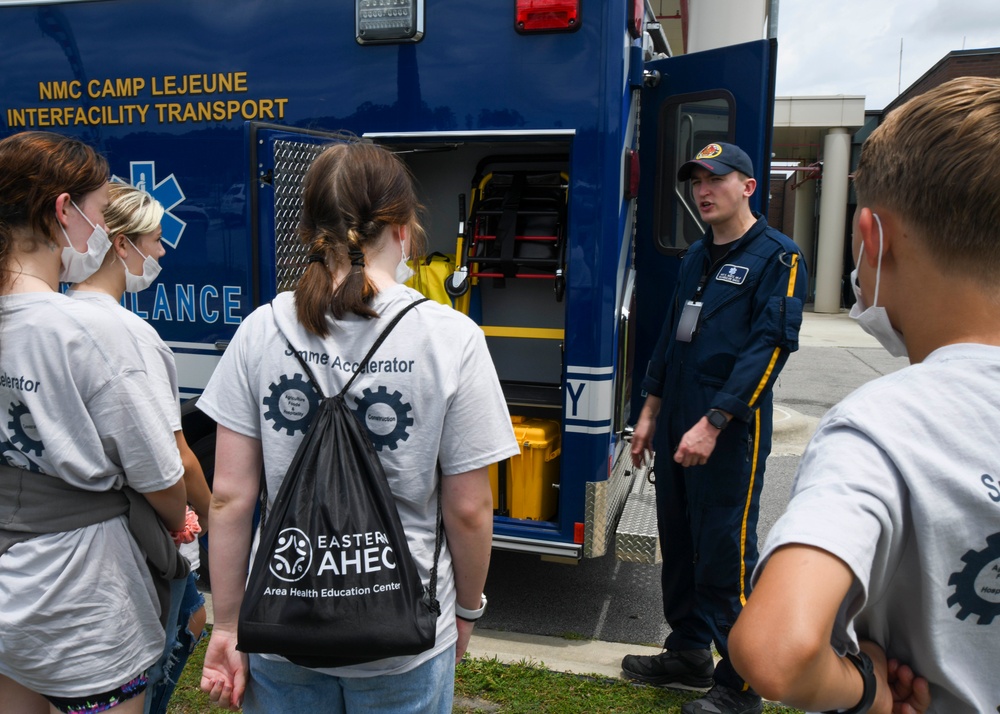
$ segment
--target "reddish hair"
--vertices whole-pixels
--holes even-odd
[[[54,133],[33,131],[15,134],[0,141],[0,268],[5,268],[9,261],[15,229],[27,228],[36,241],[42,236],[55,243],[56,219],[55,200],[61,193],[68,193],[76,201],[81,200],[83,196],[102,187],[108,180],[108,162],[92,148],[79,140]],[[0,274],[0,287],[5,287],[9,276]]]

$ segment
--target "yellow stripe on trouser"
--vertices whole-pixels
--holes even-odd
[[[759,410],[754,413],[753,424],[754,434],[753,457],[741,528],[740,539],[740,598],[742,606],[746,604],[746,542],[749,513],[752,502],[758,464],[757,462],[759,450],[760,424]]]
[[[742,605],[746,606],[746,542],[749,513],[753,496],[758,464],[760,429],[760,416],[759,410],[754,412],[754,443],[752,465],[741,527],[740,540],[740,599]],[[780,347],[776,347],[764,375],[750,401],[749,406],[753,407],[767,384],[781,351]],[[791,298],[794,294],[794,288],[797,275],[798,255],[793,254],[786,296]],[[746,691],[750,688],[748,683],[744,682],[742,690]]]
[[[753,458],[747,494],[741,528],[740,539],[740,597],[741,605],[745,606],[747,601],[746,590],[746,546],[747,530],[750,508],[753,496],[756,477],[760,430],[760,416],[759,410],[754,413],[754,441]],[[741,691],[748,691],[750,687],[745,680]]]

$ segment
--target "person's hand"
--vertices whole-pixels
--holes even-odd
[[[674,461],[684,467],[704,465],[714,450],[720,431],[710,424],[704,415],[695,425],[684,434],[674,454]]]
[[[891,658],[887,663],[887,680],[893,694],[893,714],[923,714],[929,708],[931,700],[928,681],[922,677],[918,677],[909,666],[902,664],[897,660]]]
[[[202,529],[199,523],[199,517],[189,505],[186,509],[185,525],[178,531],[171,531],[170,534],[176,546],[194,542],[198,535],[202,533]]]
[[[242,705],[248,669],[248,662],[246,654],[236,651],[237,633],[216,626],[213,630],[206,651],[200,688],[209,695],[212,704],[232,710],[239,710]]]
[[[461,661],[467,650],[475,624],[475,623],[464,620],[456,616],[456,622],[458,633],[458,639],[456,645],[456,652],[455,661],[456,665]]]
[[[650,416],[644,409],[640,414],[632,434],[631,441],[631,456],[633,464],[636,468],[641,468],[648,458],[656,428],[656,417]]]
[[[870,711],[874,714],[924,714],[930,706],[929,686],[926,679],[916,676],[909,666],[901,664],[895,659],[887,660],[883,649],[877,643],[870,641],[859,641],[859,647],[872,658],[877,682],[875,701]]]

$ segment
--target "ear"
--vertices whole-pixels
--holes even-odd
[[[120,233],[111,237],[112,247],[119,257],[124,260],[127,256],[127,252],[126,243],[127,239],[125,233]]]
[[[877,268],[880,252],[884,269],[888,258],[891,254],[896,225],[895,218],[890,212],[884,210],[874,211],[867,207],[859,208],[858,228],[864,247],[864,257],[871,268]]]
[[[757,183],[755,179],[751,177],[745,180],[744,187],[743,196],[747,198],[753,195],[755,191]]]
[[[69,211],[73,210],[72,199],[69,193],[60,193],[55,200],[55,209],[57,221],[64,227],[68,227],[68,219]]]

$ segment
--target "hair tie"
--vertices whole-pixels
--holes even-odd
[[[360,248],[351,246],[348,251],[348,255],[352,266],[365,267],[365,257],[363,252]]]
[[[307,259],[307,263],[325,263],[325,256],[317,254],[311,254]]]

